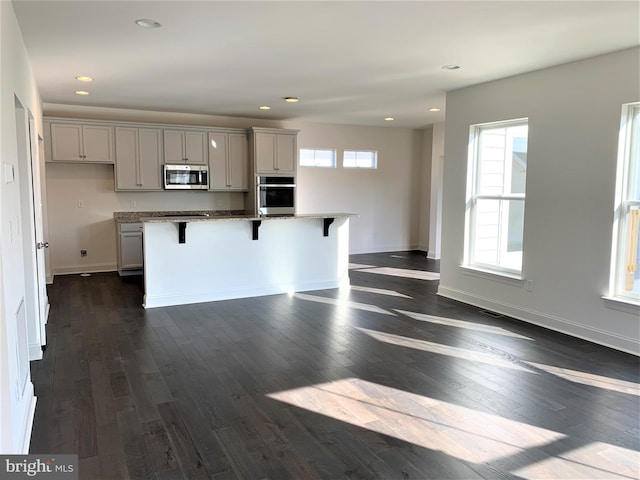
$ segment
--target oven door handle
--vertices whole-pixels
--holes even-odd
[[[296,187],[296,185],[294,184],[259,184],[256,186],[261,187],[285,187],[289,188],[292,187]]]

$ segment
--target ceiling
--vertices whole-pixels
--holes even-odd
[[[284,120],[298,120],[331,123],[419,128],[445,120],[445,91],[640,45],[640,1],[593,1],[319,1],[102,1],[12,0],[43,102]],[[148,30],[135,25],[135,19],[155,19],[162,27]],[[95,78],[91,84],[82,84],[74,78],[80,74]],[[285,96],[299,97],[299,103],[284,103]],[[73,93],[82,88],[91,94],[81,97]],[[461,66],[456,70],[442,70],[449,63]],[[441,113],[428,112],[429,107],[442,108]],[[272,106],[267,112],[257,109],[261,105]]]

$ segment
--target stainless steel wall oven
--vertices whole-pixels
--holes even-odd
[[[256,185],[257,193],[256,197],[257,205],[257,213],[264,215],[291,215],[295,214],[295,192],[296,186],[295,181],[295,177],[289,176],[258,176]]]

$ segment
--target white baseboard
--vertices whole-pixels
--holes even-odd
[[[112,263],[104,263],[102,264],[80,265],[64,267],[57,267],[53,269],[53,275],[66,275],[71,274],[92,273],[96,273],[117,271],[117,265]]]
[[[348,254],[358,254],[381,253],[421,250],[426,252],[426,249],[420,247],[416,245],[411,245],[409,246],[406,245],[402,246],[378,246],[373,248],[367,249],[358,249],[350,250]]]
[[[23,437],[20,443],[21,449],[20,453],[25,455],[29,453],[29,449],[35,413],[37,398],[34,394],[33,385],[30,381],[29,383],[29,391],[24,393],[30,398],[27,415],[26,413],[25,418],[25,422],[23,426],[22,433]]]
[[[631,354],[640,356],[640,344],[637,339],[623,336],[603,330],[578,324],[569,320],[544,313],[519,307],[446,287],[440,286],[437,293],[438,295],[502,314],[519,320],[582,339]]]
[[[41,360],[43,357],[42,345],[38,344],[36,345],[29,345],[29,360],[32,361],[37,360]]]

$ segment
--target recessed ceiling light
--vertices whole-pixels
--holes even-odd
[[[435,107],[433,107],[428,109],[429,112],[440,112],[441,110],[442,109]]]
[[[160,23],[154,20],[150,19],[139,19],[134,22],[139,26],[145,28],[158,28],[162,26]]]
[[[299,101],[300,100],[296,97],[284,97],[284,101],[290,103],[295,103]]]
[[[75,91],[75,94],[83,96],[89,95],[89,92],[87,91],[81,90],[77,90],[79,91]]]
[[[387,121],[393,121],[394,119],[394,117],[385,117],[384,120]]]
[[[92,82],[94,79],[92,77],[86,76],[75,76],[76,80],[83,82]]]
[[[266,105],[263,105],[258,108],[261,110],[270,110],[271,107]]]
[[[460,66],[458,65],[452,64],[448,64],[450,65],[446,65],[442,66],[442,69],[447,70],[456,70],[460,68]]]

